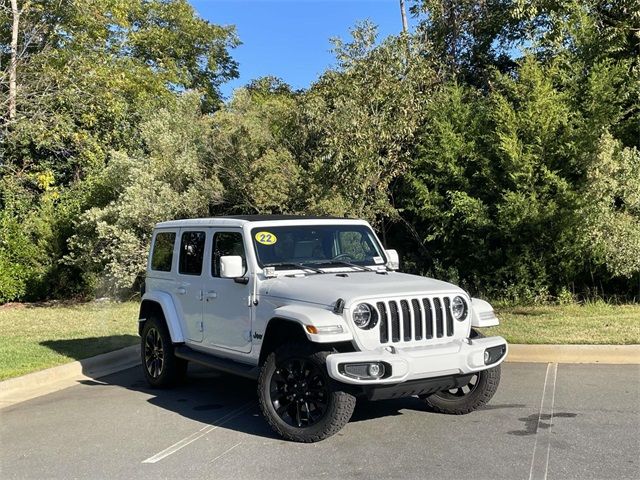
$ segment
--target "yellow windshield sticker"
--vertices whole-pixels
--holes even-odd
[[[258,243],[265,245],[272,245],[276,243],[277,241],[277,236],[272,233],[264,231],[262,231],[255,234],[255,238]]]

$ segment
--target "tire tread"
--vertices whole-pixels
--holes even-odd
[[[330,416],[320,430],[312,434],[308,433],[296,432],[294,428],[289,429],[278,423],[263,400],[269,396],[267,378],[271,365],[275,364],[276,356],[286,356],[290,354],[316,356],[317,360],[326,363],[326,357],[333,352],[319,350],[309,346],[302,346],[294,344],[286,344],[268,355],[260,370],[258,385],[258,393],[260,408],[264,417],[271,428],[279,435],[288,440],[304,443],[311,443],[323,440],[337,433],[349,422],[355,408],[356,398],[352,395],[339,389],[339,385],[327,376],[333,387],[332,395],[334,395],[330,411],[326,413]]]

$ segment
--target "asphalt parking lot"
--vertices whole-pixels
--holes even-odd
[[[273,435],[258,412],[253,382],[192,368],[186,385],[167,391],[148,390],[137,367],[0,410],[0,475],[3,479],[26,478],[190,478],[237,479],[260,478],[289,479],[317,478],[524,479],[538,478],[613,479],[640,479],[640,365],[504,364],[500,389],[488,407],[466,416],[448,416],[428,412],[417,398],[359,403],[351,421],[338,435],[319,443],[306,445],[283,441]]]

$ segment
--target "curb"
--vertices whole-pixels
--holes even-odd
[[[95,379],[134,367],[140,363],[140,345],[134,345],[119,350],[107,353],[0,382],[0,409],[31,399],[73,386],[84,380]],[[510,344],[506,363],[545,363],[640,364],[640,345],[536,345]]]
[[[640,345],[534,345],[514,344],[509,346],[508,355],[506,361],[514,363],[565,363],[578,364],[582,363],[601,364],[640,364]]]
[[[95,379],[133,367],[140,363],[140,345],[134,345],[122,349],[73,362],[0,382],[0,409],[34,398],[73,386],[84,380]]]

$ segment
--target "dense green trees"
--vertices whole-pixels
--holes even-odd
[[[640,296],[640,10],[634,0],[564,2],[501,0],[476,3],[463,0],[422,0],[409,3],[420,24],[415,34],[377,40],[375,27],[367,22],[353,29],[353,39],[333,41],[337,63],[305,91],[294,91],[276,78],[257,79],[223,103],[217,88],[238,72],[229,50],[238,43],[232,28],[215,26],[199,18],[185,0],[73,0],[16,2],[17,9],[0,8],[0,104],[3,108],[0,147],[0,301],[104,293],[128,295],[140,282],[152,224],[165,219],[233,213],[304,213],[361,216],[371,220],[390,246],[400,249],[406,269],[459,282],[473,292],[519,302],[544,301],[570,294]],[[16,10],[19,14],[17,50],[10,49]],[[10,88],[10,69],[15,65],[16,89]],[[15,92],[15,114],[8,108]]]
[[[66,263],[70,237],[76,235],[82,211],[110,204],[120,192],[96,187],[115,154],[142,158],[151,153],[141,131],[160,108],[172,108],[186,89],[197,92],[200,114],[216,109],[221,104],[219,84],[237,75],[237,67],[228,50],[238,43],[233,28],[213,25],[199,18],[186,1],[105,0],[15,1],[12,9],[5,1],[0,8],[0,104],[3,108],[0,135],[1,200],[0,263],[9,267],[0,269],[0,301],[47,296],[71,295],[92,290],[93,286],[77,280],[86,277],[77,267]],[[17,29],[18,48],[13,52],[10,47],[14,25]],[[17,89],[12,91],[9,80],[14,65]],[[9,110],[13,94],[16,106],[15,115]]]

